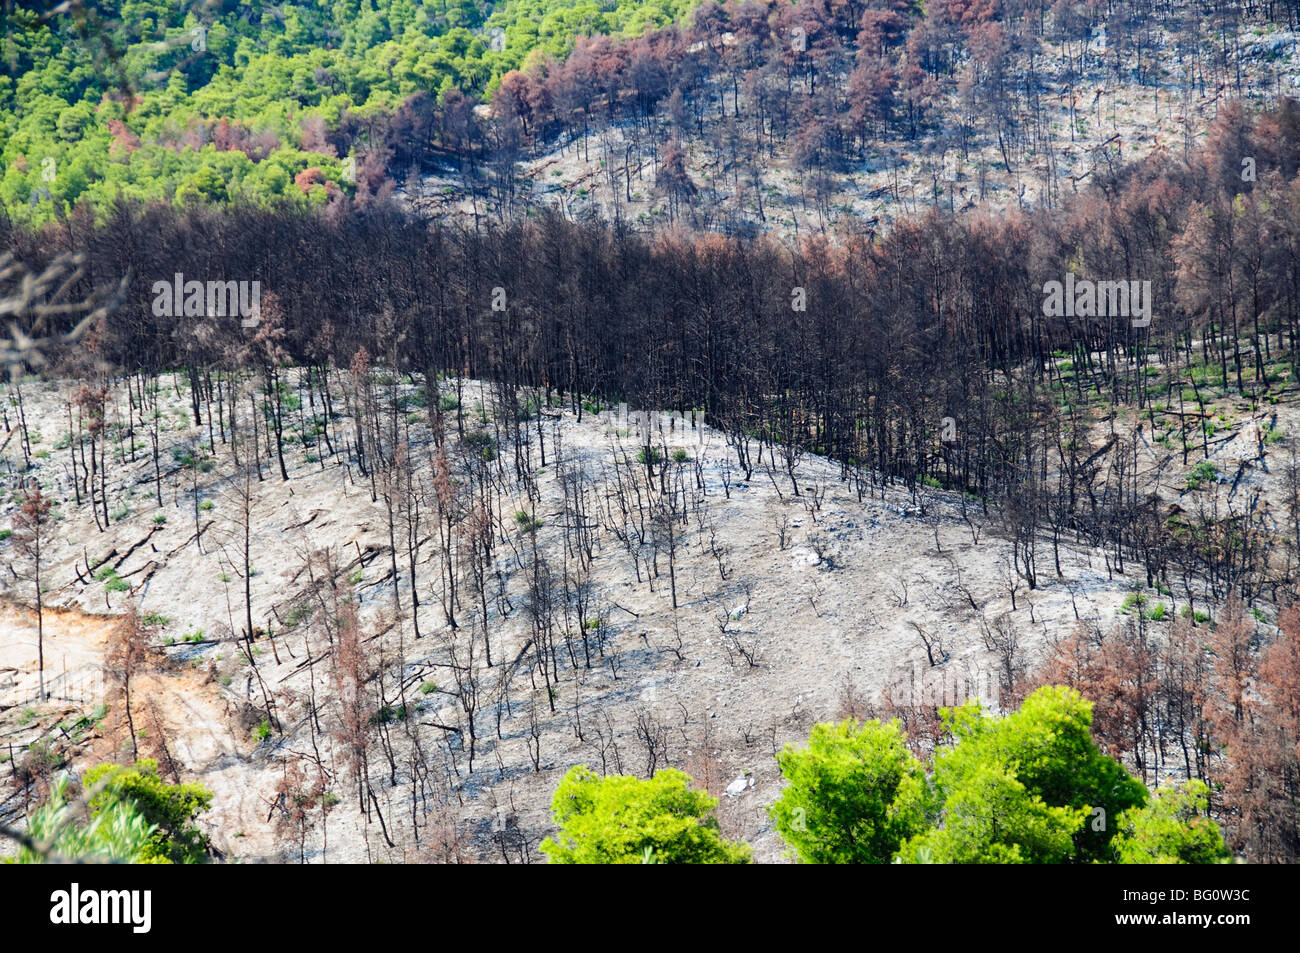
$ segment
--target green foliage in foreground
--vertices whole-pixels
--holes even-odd
[[[1019,710],[1000,718],[984,714],[975,703],[942,711],[949,741],[935,753],[928,777],[919,761],[904,747],[904,736],[895,723],[816,725],[805,749],[787,748],[777,760],[789,784],[770,809],[774,824],[800,861],[812,863],[1067,863],[1219,863],[1229,858],[1217,825],[1205,815],[1209,793],[1198,783],[1149,796],[1144,785],[1096,747],[1091,735],[1092,705],[1071,688],[1043,687],[1028,698]]]
[[[946,737],[927,766],[910,751],[898,722],[815,724],[806,747],[787,746],[776,760],[788,784],[769,809],[774,824],[797,860],[807,863],[1179,863],[1212,864],[1231,860],[1218,825],[1208,817],[1209,790],[1200,781],[1164,789],[1151,796],[1143,783],[1098,748],[1091,735],[1092,705],[1073,689],[1051,685],[1033,692],[1018,710],[1001,717],[985,714],[975,702],[942,711]],[[556,790],[552,807],[559,834],[541,847],[554,863],[749,863],[749,847],[720,839],[712,812],[717,802],[705,792],[689,790],[690,777],[670,768],[645,781],[632,776],[599,777],[584,765],[572,768]]]
[[[52,860],[107,861],[125,863],[149,863],[156,826],[150,824],[139,809],[130,801],[116,800],[105,805],[89,819],[80,818],[68,798],[69,779],[65,776],[54,783],[49,799],[32,813],[27,826],[28,837],[43,849],[38,852],[24,845],[9,862],[23,864],[45,863]]]
[[[980,765],[954,789],[944,805],[941,826],[911,839],[901,847],[897,859],[902,863],[1012,864],[1029,863],[1062,863],[1072,857],[1073,834],[1081,828],[1088,816],[1087,810],[1050,806],[1018,780],[1012,771],[998,765]]]
[[[1217,864],[1230,862],[1230,854],[1218,826],[1205,815],[1209,802],[1209,787],[1199,780],[1192,780],[1182,785],[1159,790],[1145,807],[1126,812],[1119,817],[1114,840],[1118,862],[1126,864]]]
[[[943,713],[952,744],[936,754],[932,786],[940,805],[940,826],[916,838],[900,852],[907,861],[919,846],[928,846],[936,863],[1049,863],[1111,860],[1112,821],[1123,811],[1146,803],[1146,788],[1119,763],[1099,750],[1091,736],[1092,704],[1071,688],[1046,686],[1033,693],[1017,711],[1000,718],[984,715],[974,702]]]
[[[722,840],[712,811],[718,802],[706,792],[689,789],[690,777],[674,769],[660,770],[649,781],[632,776],[600,777],[585,766],[574,766],[556,789],[552,806],[554,820],[561,830],[554,839],[546,838],[540,847],[552,863],[577,864],[719,864],[750,863],[751,854],[749,846]]]
[[[209,841],[194,824],[195,818],[211,806],[212,792],[196,784],[170,784],[159,778],[157,761],[142,758],[131,767],[108,763],[99,765],[86,772],[84,783],[88,789],[106,781],[104,789],[89,802],[93,817],[122,803],[131,804],[152,828],[146,847],[136,856],[136,863],[202,863],[209,855]]]
[[[799,750],[789,746],[777,757],[782,773],[790,783],[770,809],[775,827],[801,860],[811,863],[889,863],[901,842],[926,829],[928,792],[923,766],[906,747],[904,735],[896,721],[886,724],[875,721],[859,726],[849,719],[837,725],[819,724],[813,727],[808,747]]]

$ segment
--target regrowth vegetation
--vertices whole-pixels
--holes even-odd
[[[725,841],[719,834],[716,820],[711,814],[718,801],[705,792],[690,789],[690,777],[675,769],[660,770],[649,779],[617,775],[602,778],[583,765],[570,770],[555,792],[552,812],[560,833],[544,841],[541,849],[553,863],[639,864],[644,862],[686,864],[730,864],[751,862],[748,846]]]
[[[432,173],[471,207],[466,214],[511,218],[535,205],[522,164],[550,149],[576,147],[586,162],[597,149],[607,214],[620,220],[643,191],[658,201],[642,218],[726,230],[763,230],[804,217],[825,227],[855,195],[838,181],[859,171],[914,166],[916,188],[888,187],[895,201],[966,210],[989,199],[991,165],[1051,207],[1095,169],[1123,158],[1112,129],[1116,111],[1153,89],[1157,105],[1219,89],[1256,96],[1271,87],[1264,66],[1279,53],[1252,40],[1296,19],[1294,4],[965,3],[960,0],[874,0],[868,3],[682,0],[534,0],[427,2],[299,0],[272,5],[150,0],[67,5],[44,0],[0,13],[6,82],[0,83],[1,201],[13,219],[40,222],[63,216],[79,201],[106,211],[117,196],[170,202],[336,204],[388,196],[400,185],[418,205],[443,198],[420,195],[419,176]],[[974,172],[966,186],[946,178],[952,157]],[[1088,103],[1082,92],[1100,83],[1109,98]],[[785,167],[791,181],[764,178],[773,166]],[[591,181],[576,187],[575,204],[586,199]]]
[[[787,747],[777,758],[788,785],[769,810],[775,826],[798,860],[807,863],[890,863],[1025,864],[1062,863],[1226,863],[1230,856],[1218,827],[1207,815],[1209,790],[1199,781],[1162,789],[1153,795],[1120,764],[1099,750],[1090,733],[1092,705],[1071,689],[1057,686],[1037,689],[1018,710],[1000,718],[983,713],[975,702],[943,711],[945,739],[926,766],[908,749],[897,721],[815,725],[806,748]],[[670,768],[647,780],[617,776],[602,779],[581,766],[572,770],[555,793],[554,816],[561,833],[542,847],[554,863],[639,863],[649,848],[658,862],[715,863],[744,861],[746,848],[720,841],[708,813],[716,802],[707,793],[689,790],[690,777]]]
[[[806,749],[787,747],[778,760],[789,784],[770,809],[775,825],[800,861],[812,863],[1145,863],[1149,862],[1218,863],[1229,858],[1221,833],[1208,817],[1203,784],[1161,792],[1149,803],[1148,789],[1119,763],[1100,751],[1090,735],[1092,705],[1070,688],[1045,686],[1032,694],[1018,710],[1000,718],[983,713],[975,702],[943,711],[944,739],[927,767],[905,747],[897,721],[816,725]]]
[[[74,862],[119,862],[145,864],[202,863],[210,858],[209,843],[194,821],[210,807],[212,794],[198,785],[166,782],[159,777],[157,762],[145,758],[130,766],[105,763],[88,770],[79,785],[67,775],[56,779],[45,802],[33,811],[20,838],[21,846],[13,861],[19,863]]]

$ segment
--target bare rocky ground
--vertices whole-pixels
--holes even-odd
[[[140,749],[215,792],[205,825],[227,860],[310,862],[437,860],[537,861],[539,841],[550,832],[549,799],[562,774],[575,762],[643,776],[653,767],[681,767],[721,798],[719,816],[726,834],[751,842],[760,861],[780,861],[783,849],[764,812],[781,787],[773,754],[843,711],[846,692],[874,701],[888,685],[903,700],[998,702],[997,660],[983,642],[980,626],[1006,614],[1030,664],[1080,619],[1109,625],[1142,574],[1110,576],[1100,554],[1067,545],[1058,579],[1044,547],[1037,590],[1013,582],[1010,545],[972,503],[968,523],[954,494],[929,493],[922,502],[898,488],[859,495],[830,460],[804,455],[796,468],[797,498],[783,469],[765,463],[745,481],[723,436],[707,427],[673,435],[689,506],[675,557],[678,608],[674,613],[665,551],[653,580],[610,530],[616,469],[636,475],[639,425],[610,412],[578,418],[558,406],[542,414],[543,467],[536,421],[526,430],[539,496],[536,534],[521,531],[512,516],[529,507],[508,447],[497,457],[508,496],[499,502],[497,561],[508,609],[500,619],[490,597],[494,668],[473,661],[480,685],[477,752],[469,772],[465,722],[446,648],[478,634],[467,589],[455,633],[444,623],[438,546],[431,540],[420,553],[420,641],[413,638],[409,579],[396,588],[403,614],[392,626],[394,592],[385,507],[344,454],[310,459],[311,447],[287,451],[288,482],[271,467],[254,487],[251,541],[256,674],[238,649],[244,598],[237,572],[241,528],[230,448],[218,440],[213,468],[197,474],[174,460],[171,448],[192,448],[208,435],[188,418],[184,383],[164,377],[162,508],[156,505],[152,459],[119,428],[127,400],[120,385],[110,394],[110,526],[104,533],[72,498],[64,383],[27,381],[22,392],[35,466],[25,475],[12,438],[5,449],[8,480],[0,526],[9,527],[21,479],[34,474],[57,500],[57,539],[45,557],[45,653],[53,700],[37,702],[34,601],[28,566],[10,539],[0,542],[0,736],[0,783],[37,742],[77,772],[103,759],[130,757],[119,690],[101,674],[110,630],[130,602],[158,623],[155,657],[133,685]],[[339,720],[333,661],[323,628],[292,617],[302,598],[306,555],[332,550],[366,622],[366,651],[390,707],[405,699],[409,716],[371,730],[369,774],[385,826],[363,816],[334,730]],[[533,538],[557,578],[565,571],[561,474],[581,466],[592,479],[587,498],[593,520],[606,507],[591,563],[592,666],[583,665],[582,620],[560,606],[554,714],[532,651],[527,571]],[[1169,502],[1278,487],[1287,440],[1260,442],[1256,421],[1269,417],[1284,436],[1300,424],[1296,406],[1284,401],[1261,412],[1225,404],[1214,455],[1226,480],[1189,492],[1180,455],[1147,440],[1143,466],[1158,469]],[[337,803],[302,839],[285,819],[276,789],[291,764],[318,749]],[[492,416],[491,396],[470,383],[462,403],[471,432]],[[272,694],[284,732],[261,732],[263,699],[256,675]],[[24,800],[10,785],[0,791],[0,815],[21,816]],[[424,414],[410,429],[415,453],[428,452]],[[320,703],[320,731],[313,733],[304,701],[312,691]],[[1176,614],[1182,602],[1147,590]],[[202,547],[195,542],[195,480]],[[1139,421],[1133,414],[1116,422],[1129,433]],[[392,764],[378,735],[391,737]]]

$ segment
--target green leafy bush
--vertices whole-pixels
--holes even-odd
[[[905,863],[914,859],[917,847],[928,847],[937,863],[1046,863],[1109,860],[1113,827],[1103,821],[1146,801],[1146,788],[1116,761],[1098,749],[1091,736],[1092,704],[1071,688],[1052,686],[1037,689],[1017,711],[1000,718],[984,714],[975,702],[943,711],[945,729],[955,742],[936,755],[931,784],[940,807],[935,828],[913,838],[899,853]]]
[[[1209,787],[1203,782],[1193,779],[1183,784],[1159,790],[1145,806],[1121,813],[1117,819],[1117,831],[1114,839],[1116,860],[1122,864],[1220,864],[1230,862],[1231,856],[1218,827],[1207,815],[1209,804]]]
[[[1218,863],[1227,855],[1217,826],[1204,816],[1207,792],[1194,786],[1178,793],[1163,792],[1152,800],[1144,784],[1096,746],[1091,734],[1092,704],[1071,688],[1050,685],[1033,692],[1018,710],[1000,718],[984,713],[976,702],[940,710],[945,736],[926,769],[908,750],[897,723],[815,725],[807,749],[787,748],[778,761],[789,784],[770,809],[777,830],[804,862],[880,862],[892,856],[894,863]]]
[[[928,791],[922,765],[908,750],[898,722],[815,724],[806,748],[787,747],[777,758],[782,773],[789,783],[769,809],[774,825],[803,863],[888,863],[904,841],[926,828]]]
[[[1146,605],[1147,601],[1146,596],[1140,593],[1129,593],[1124,600],[1119,611],[1124,614],[1128,614],[1130,610],[1136,608],[1140,610]]]
[[[65,776],[56,781],[46,802],[32,812],[27,824],[27,835],[38,849],[25,845],[7,863],[35,864],[53,861],[107,861],[123,863],[144,863],[159,862],[153,853],[158,830],[131,799],[111,798],[88,819],[80,818],[69,799],[70,779]]]
[[[727,864],[751,862],[750,847],[722,839],[712,812],[718,802],[706,792],[689,789],[690,776],[674,769],[660,770],[649,780],[623,775],[601,778],[584,765],[572,767],[557,788],[552,803],[553,819],[560,829],[555,838],[545,838],[540,847],[553,864],[643,864],[648,849],[658,864]]]
[[[105,788],[90,801],[92,816],[111,810],[115,804],[130,803],[152,829],[147,844],[135,857],[135,863],[202,863],[209,858],[209,842],[194,823],[197,816],[210,808],[212,793],[197,784],[170,784],[159,777],[157,761],[142,758],[130,767],[113,764],[101,764],[86,772],[84,783],[88,790],[105,781]]]
[[[486,462],[494,461],[497,453],[495,437],[491,433],[484,431],[470,431],[465,434],[464,441],[465,446],[475,453]]]
[[[370,724],[376,726],[405,720],[409,713],[406,705],[396,706],[384,705],[369,717]]]

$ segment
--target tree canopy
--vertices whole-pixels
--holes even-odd
[[[552,804],[553,818],[560,829],[555,838],[544,839],[541,848],[553,864],[641,864],[649,857],[656,863],[681,864],[730,864],[751,862],[749,846],[727,841],[720,836],[716,819],[711,814],[718,801],[706,792],[690,789],[690,776],[674,769],[659,770],[651,779],[620,775],[602,778],[583,765],[573,767],[557,787]]]
[[[0,202],[15,218],[40,222],[64,213],[83,197],[104,209],[118,196],[170,200],[324,202],[330,192],[351,189],[352,173],[344,163],[354,138],[364,142],[357,152],[372,152],[376,119],[392,117],[411,96],[440,98],[451,89],[479,99],[531,56],[564,58],[580,36],[591,34],[635,35],[683,16],[698,0],[623,0],[607,11],[585,0],[530,0],[492,5],[481,0],[424,3],[401,0],[295,0],[264,11],[224,8],[191,0],[119,0],[69,12],[52,3],[0,9],[0,61]],[[310,168],[320,172],[320,188],[302,189],[293,180]]]
[[[1206,816],[1208,790],[1200,784],[1162,791],[1152,800],[1144,784],[1098,748],[1091,734],[1092,704],[1070,687],[1044,686],[1029,696],[1018,710],[1001,717],[983,712],[976,701],[942,711],[946,741],[935,752],[929,770],[909,751],[897,721],[814,725],[807,748],[788,747],[777,759],[788,785],[770,809],[776,828],[801,861],[816,863],[1126,863],[1217,863],[1228,857],[1218,826]]]
[[[1019,710],[1000,718],[983,713],[975,702],[947,711],[944,722],[953,743],[937,753],[932,783],[941,805],[942,828],[920,836],[939,855],[967,856],[980,848],[957,843],[974,833],[982,844],[995,845],[1011,859],[1017,847],[1026,862],[1106,860],[1117,814],[1145,802],[1146,788],[1119,763],[1098,748],[1091,734],[1092,704],[1071,688],[1046,685],[1029,696]],[[1035,843],[1020,843],[1021,836],[1043,838]],[[1059,834],[1068,833],[1068,843],[1060,848]],[[1023,823],[1007,823],[1009,816],[1018,816]]]
[[[788,747],[777,757],[782,773],[791,782],[770,809],[774,825],[802,861],[813,863],[888,863],[903,841],[925,829],[927,792],[923,767],[907,748],[898,722],[857,724],[847,720],[835,725],[815,724],[807,748]]]
[[[1218,825],[1206,816],[1209,805],[1209,788],[1203,781],[1191,780],[1183,784],[1158,790],[1146,806],[1123,812],[1118,818],[1114,844],[1117,862],[1127,864],[1213,864],[1230,862],[1231,856]]]
[[[81,798],[72,797],[77,786],[69,775],[54,781],[48,799],[31,813],[27,825],[27,840],[12,860],[18,863],[42,863],[50,861],[106,861],[141,864],[201,863],[209,858],[209,842],[194,820],[211,805],[212,793],[197,784],[168,783],[159,777],[157,761],[143,758],[130,767],[107,762],[87,770],[80,784]]]
[[[136,862],[177,863],[202,863],[209,857],[209,840],[194,823],[196,817],[211,807],[212,793],[198,784],[165,782],[159,775],[157,761],[143,758],[130,767],[105,762],[87,771],[83,782],[89,790],[102,783],[105,787],[89,801],[92,817],[120,803],[130,803],[153,829],[147,844],[137,856]]]

